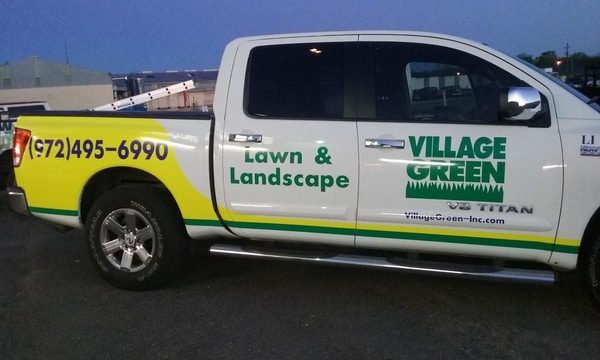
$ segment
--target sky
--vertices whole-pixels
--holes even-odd
[[[14,62],[29,56],[38,56],[45,59],[65,62],[68,54],[69,63],[89,69],[115,73],[121,72],[218,69],[223,48],[235,37],[282,33],[358,30],[412,30],[449,34],[485,43],[511,55],[527,53],[537,56],[543,51],[554,50],[560,55],[564,55],[565,47],[569,43],[571,53],[581,51],[591,55],[600,54],[600,0],[383,0],[352,1],[334,0],[277,1],[257,0],[236,1],[228,0],[213,1],[187,0],[99,0],[0,0],[0,63]]]

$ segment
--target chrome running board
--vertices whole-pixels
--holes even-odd
[[[294,261],[333,265],[339,265],[402,271],[404,272],[413,273],[488,280],[539,284],[544,285],[551,285],[555,283],[555,273],[551,271],[528,269],[504,268],[492,265],[476,265],[417,260],[397,257],[389,258],[366,255],[310,252],[300,251],[296,252],[269,248],[249,247],[227,244],[215,244],[210,247],[210,254],[223,256]]]

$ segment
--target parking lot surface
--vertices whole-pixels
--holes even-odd
[[[47,223],[13,213],[8,209],[5,192],[0,192],[0,359],[58,358],[63,359],[86,358],[95,359],[146,358],[277,359],[286,358],[381,359],[408,358],[500,358],[504,359],[559,358],[597,359],[600,334],[600,312],[595,310],[573,274],[561,275],[561,282],[553,287],[429,277],[390,272],[263,261],[205,257],[200,250],[193,251],[182,275],[159,290],[143,292],[123,291],[108,285],[95,273],[86,257],[80,231],[58,232]]]

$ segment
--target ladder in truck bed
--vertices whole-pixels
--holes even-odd
[[[95,107],[89,110],[96,111],[116,111],[140,104],[182,92],[195,88],[194,80],[189,80],[184,82],[183,82],[134,96],[103,105]]]

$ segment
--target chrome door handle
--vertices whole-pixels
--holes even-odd
[[[262,141],[262,135],[260,134],[229,134],[229,142],[244,142],[261,143]]]
[[[405,147],[405,140],[383,139],[376,139],[370,138],[372,139],[365,139],[365,147],[372,148],[391,148],[404,149]]]

